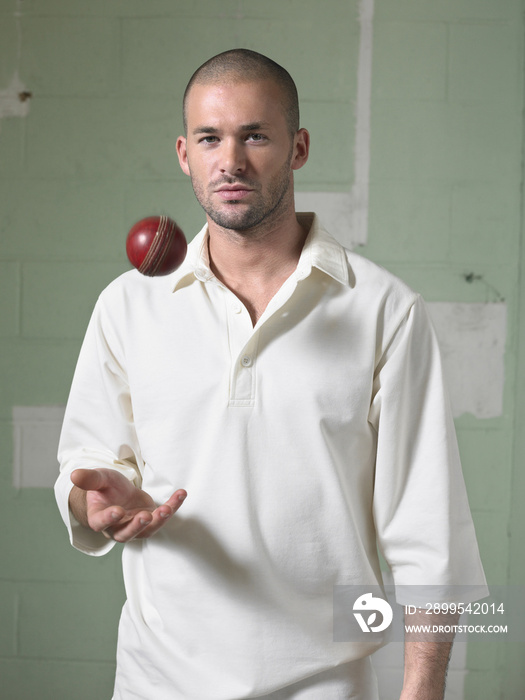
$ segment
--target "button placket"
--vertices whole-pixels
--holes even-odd
[[[256,386],[256,366],[257,348],[259,336],[259,331],[253,331],[252,336],[241,351],[233,364],[232,369],[230,392],[230,405],[239,406],[252,406],[255,400]]]
[[[256,350],[257,342],[250,316],[241,301],[229,289],[223,288],[226,295],[226,312],[228,324],[228,337],[231,362],[229,396],[229,404],[235,406],[248,406],[253,405],[255,394],[254,358]]]
[[[261,328],[292,295],[297,287],[297,280],[295,276],[291,276],[270,302],[267,308],[254,328],[250,316],[247,310],[237,297],[229,289],[223,288],[228,296],[227,308],[229,339],[231,358],[230,391],[229,406],[254,406],[256,387],[256,370],[257,350]]]

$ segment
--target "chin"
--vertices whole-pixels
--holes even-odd
[[[237,216],[230,214],[214,211],[207,212],[210,218],[219,226],[223,228],[240,232],[246,232],[258,225],[265,217],[265,213],[261,216],[255,212],[243,215],[239,213]]]

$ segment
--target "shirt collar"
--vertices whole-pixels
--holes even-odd
[[[349,285],[350,281],[347,256],[344,247],[323,228],[316,214],[310,213],[298,213],[297,217],[300,224],[309,230],[296,270],[297,279],[304,279],[308,277],[314,267],[327,274],[342,284]]]
[[[200,231],[188,245],[187,254],[182,264],[172,275],[172,291],[174,292],[181,287],[191,282],[188,278],[197,279],[201,281],[206,281],[214,277],[210,267],[207,241],[208,239],[208,226],[206,223]]]
[[[309,276],[313,268],[317,268],[342,284],[349,285],[350,279],[346,254],[344,247],[333,238],[321,225],[317,216],[312,213],[297,213],[297,217],[300,224],[309,230],[295,273],[298,280],[302,280]],[[188,246],[188,250],[184,262],[172,275],[172,292],[197,279],[204,282],[214,277],[210,267],[208,248],[208,225],[206,224]]]

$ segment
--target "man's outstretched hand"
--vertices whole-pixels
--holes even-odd
[[[102,469],[78,469],[72,472],[71,479],[74,485],[69,500],[71,510],[76,518],[82,525],[119,542],[127,542],[135,538],[148,538],[160,529],[179,508],[187,495],[186,491],[182,489],[175,491],[165,504],[157,506],[149,494],[138,488],[117,470]]]

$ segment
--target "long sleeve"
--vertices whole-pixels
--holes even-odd
[[[412,587],[411,595],[417,595],[416,587],[434,586],[434,594],[445,600],[459,596],[474,599],[484,596],[485,580],[480,560],[461,468],[453,420],[443,379],[441,359],[437,341],[423,302],[418,296],[387,342],[375,374],[371,420],[377,432],[377,452],[374,493],[374,515],[379,545],[392,571],[399,598],[403,598],[403,587]],[[426,589],[419,589],[423,598]]]
[[[55,493],[61,515],[68,529],[71,543],[77,548],[89,554],[99,555],[108,551],[114,544],[99,534],[90,531],[80,526],[70,512],[68,505],[69,494],[72,487],[70,473],[77,468],[108,468],[118,470],[140,486],[143,465],[134,424],[130,393],[124,363],[124,353],[103,305],[100,299],[90,321],[78,361],[65,414],[59,447],[60,474],[55,486]]]

